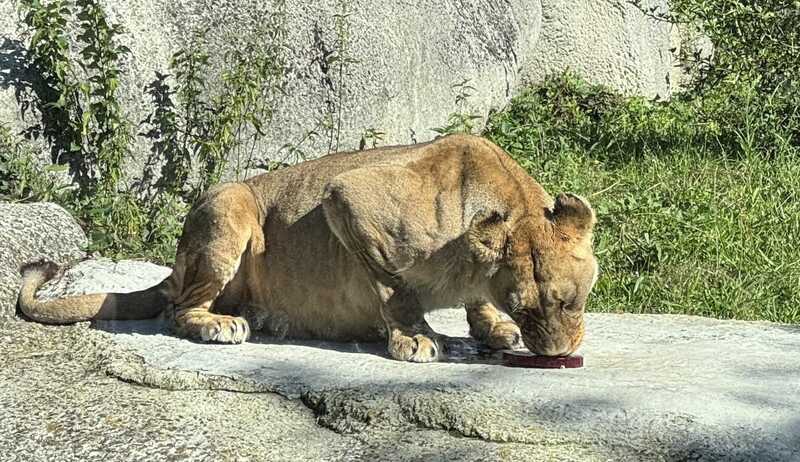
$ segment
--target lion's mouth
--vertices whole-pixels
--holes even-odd
[[[548,356],[567,356],[573,354],[581,344],[585,331],[583,322],[579,323],[574,334],[570,335],[564,335],[549,329],[540,322],[529,319],[529,326],[533,327],[533,336],[523,333],[522,338],[525,347],[534,354]]]

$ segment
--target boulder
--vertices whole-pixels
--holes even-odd
[[[577,0],[571,3],[553,0],[510,0],[498,3],[487,0],[416,0],[412,2],[377,2],[373,0],[286,0],[278,3],[259,0],[193,0],[117,2],[102,0],[112,21],[125,26],[124,44],[132,50],[122,82],[123,105],[133,121],[142,121],[152,108],[143,88],[155,79],[157,72],[167,72],[171,55],[181,48],[205,48],[211,55],[207,89],[213,92],[224,69],[220,57],[259,33],[266,21],[280,30],[281,57],[289,67],[283,78],[286,92],[273,99],[274,116],[261,143],[255,150],[259,158],[284,159],[290,143],[312,158],[330,151],[354,148],[369,129],[385,132],[381,145],[430,140],[437,135],[431,128],[445,126],[449,114],[456,112],[486,116],[490,110],[502,108],[517,91],[549,74],[572,68],[591,81],[605,83],[628,93],[669,96],[671,86],[666,78],[671,65],[669,26],[650,18],[624,0]],[[30,74],[24,39],[20,36],[14,2],[1,2],[0,7],[0,123],[12,122],[23,127],[15,112],[14,93],[24,82],[22,75]],[[149,140],[138,136],[135,155],[141,165],[149,150]],[[473,87],[465,101],[455,101],[461,90],[452,86],[461,83]],[[343,65],[325,61],[333,55],[349,60]],[[653,0],[649,3],[666,8],[667,0]],[[290,163],[301,157],[288,157]]]
[[[21,280],[19,269],[22,264],[35,260],[45,258],[61,264],[65,264],[85,256],[83,249],[87,246],[87,239],[83,231],[69,213],[57,205],[50,203],[19,204],[15,203],[0,203],[0,222],[3,226],[0,230],[0,318],[14,316],[17,298]]]
[[[568,69],[592,82],[606,85],[628,94],[634,94],[668,99],[675,87],[671,77],[675,63],[672,40],[673,26],[668,22],[653,19],[643,14],[642,9],[656,8],[660,12],[668,11],[667,1],[658,0],[644,0],[641,9],[628,0],[573,0],[568,2],[557,0],[542,0],[542,17],[541,32],[532,53],[527,56],[519,79],[522,86],[537,82],[548,75]]]

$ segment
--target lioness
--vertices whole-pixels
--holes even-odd
[[[386,337],[390,356],[402,361],[433,362],[442,354],[442,341],[422,316],[428,310],[465,303],[471,335],[493,348],[511,348],[521,340],[533,353],[564,356],[576,350],[584,333],[583,308],[599,271],[592,250],[593,211],[586,201],[570,193],[554,199],[497,145],[476,136],[451,135],[428,143],[335,154],[251,178],[245,182],[220,184],[203,196],[187,215],[172,274],[157,286],[138,292],[94,294],[38,302],[34,296],[38,288],[58,271],[54,264],[37,263],[25,267],[19,305],[28,318],[47,323],[68,323],[92,319],[135,319],[153,317],[164,309],[178,335],[214,342],[241,343],[248,339],[252,327],[269,329],[296,338],[372,341]],[[503,320],[495,306],[508,313],[514,322]]]

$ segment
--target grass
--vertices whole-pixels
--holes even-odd
[[[587,196],[598,214],[595,244],[602,272],[589,304],[590,311],[648,313],[678,313],[724,318],[800,323],[800,256],[793,246],[800,236],[800,159],[796,148],[787,147],[767,156],[735,139],[727,146],[721,132],[709,131],[707,122],[684,117],[690,101],[659,103],[636,98],[622,98],[568,76],[554,79],[515,98],[509,109],[491,118],[485,134],[503,147],[550,192],[569,191]],[[587,104],[587,100],[596,100],[599,93],[601,104]],[[654,129],[663,131],[659,136],[649,132]]]

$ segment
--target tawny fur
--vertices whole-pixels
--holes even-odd
[[[473,335],[499,349],[513,346],[520,338],[530,350],[544,354],[566,354],[576,349],[583,334],[583,308],[598,271],[591,244],[594,215],[587,202],[575,195],[560,195],[555,201],[501,149],[483,138],[454,134],[429,143],[335,154],[235,183],[222,184],[205,194],[187,215],[172,275],[153,288],[130,294],[97,294],[39,302],[34,293],[53,274],[53,268],[28,267],[18,303],[26,315],[41,322],[64,323],[88,319],[125,319],[151,317],[166,309],[178,335],[232,344],[246,340],[253,326],[294,337],[346,341],[388,339],[389,353],[397,359],[423,362],[436,360],[442,352],[439,339],[422,317],[425,311],[467,302]],[[507,312],[522,330],[499,318],[497,307]]]

